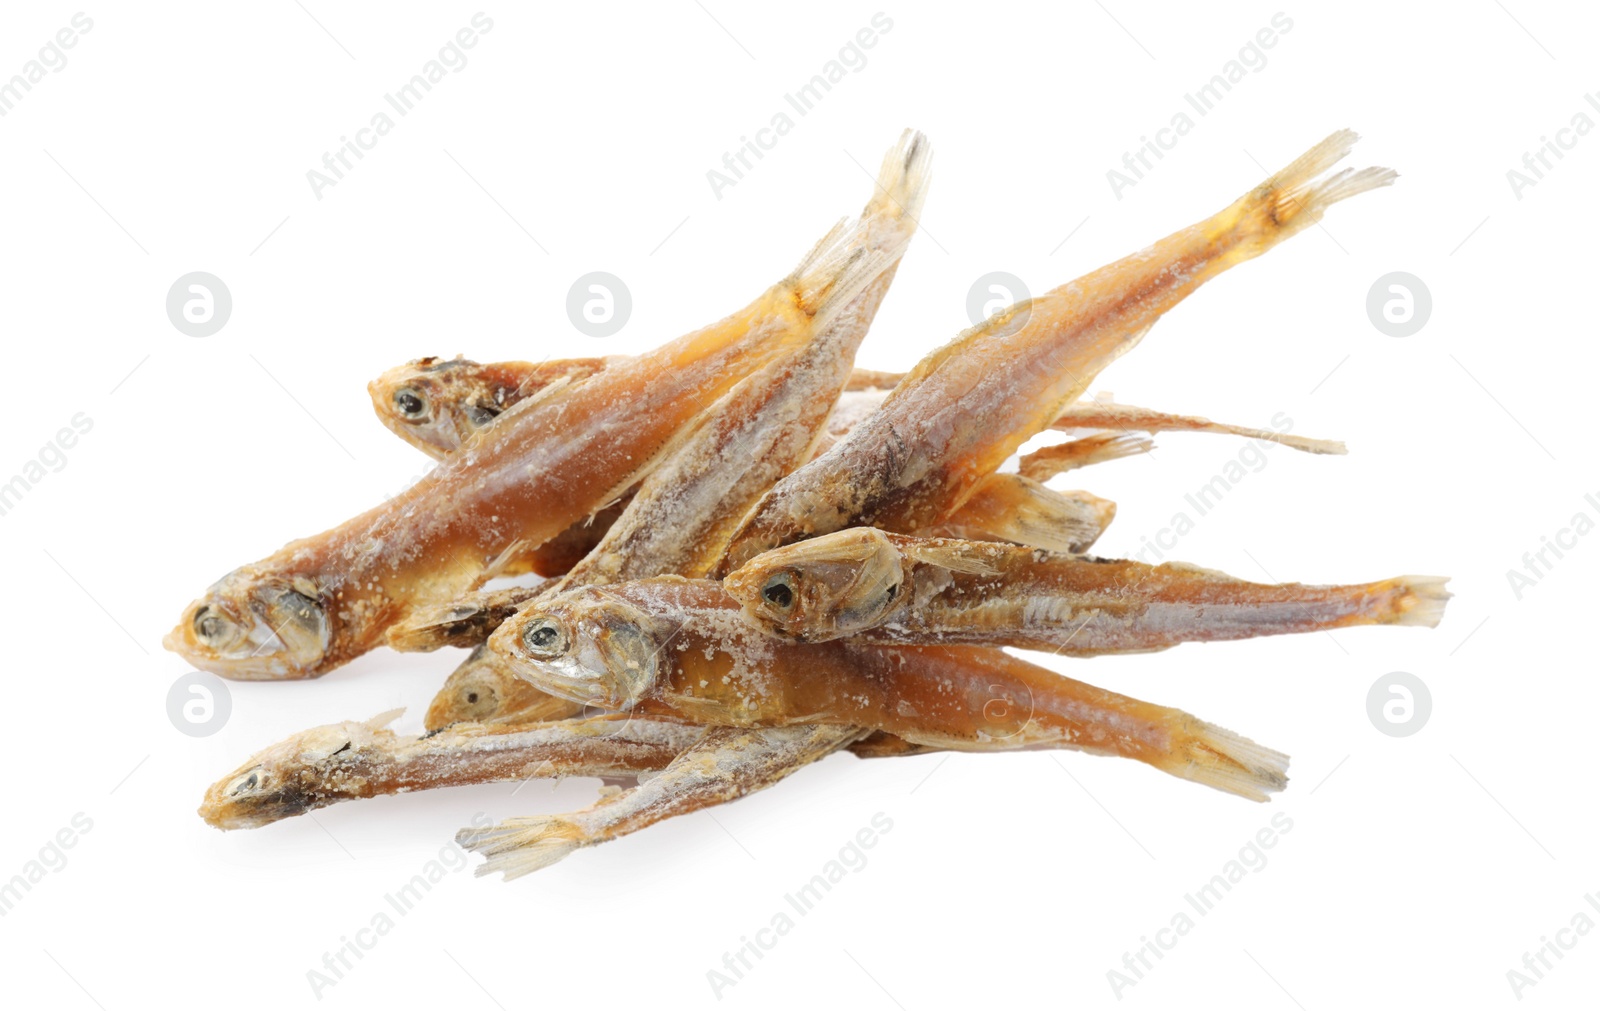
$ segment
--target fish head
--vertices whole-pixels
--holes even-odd
[[[425,728],[435,730],[461,722],[490,722],[503,715],[511,698],[519,686],[532,693],[532,687],[512,674],[505,664],[484,658],[484,647],[479,646],[447,679],[430,704],[425,721]]]
[[[540,599],[502,624],[489,639],[490,650],[507,660],[516,674],[544,692],[575,702],[616,710],[632,709],[657,682],[662,648],[675,630],[671,625],[600,587],[585,587]]]
[[[723,586],[741,605],[747,618],[768,634],[799,641],[823,641],[853,634],[881,623],[899,595],[905,577],[899,552],[884,533],[872,528],[852,528],[777,548],[760,554],[727,576]]]
[[[401,714],[397,709],[368,721],[333,724],[306,730],[261,751],[208,788],[198,812],[207,823],[224,830],[258,827],[342,801],[367,796],[372,776],[391,760],[387,746],[395,736],[383,726]]]
[[[452,359],[433,357],[417,359],[389,370],[367,385],[374,409],[382,422],[398,435],[437,458],[457,450],[504,411],[510,391],[484,373],[480,364],[459,357]]]
[[[567,701],[554,699],[514,673],[505,661],[480,644],[449,677],[430,703],[424,725],[431,732],[459,723],[507,724],[540,722],[566,718],[576,710]]]
[[[227,575],[186,608],[180,621],[164,639],[165,646],[199,668],[233,680],[283,680],[316,676],[331,642],[331,628],[325,596],[311,579],[301,576],[260,572],[248,566]]]

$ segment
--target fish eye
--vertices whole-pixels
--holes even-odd
[[[470,423],[475,427],[481,428],[493,421],[501,412],[497,409],[475,404],[467,406],[465,413]]]
[[[761,594],[766,601],[781,610],[787,611],[794,603],[793,579],[789,573],[780,573],[770,579],[762,589]]]
[[[409,420],[421,420],[428,414],[428,403],[424,396],[414,388],[404,387],[394,392],[393,399],[394,403],[401,416]]]
[[[264,788],[267,778],[264,769],[253,769],[237,778],[229,785],[226,792],[230,796],[238,796],[243,793],[252,792]]]
[[[566,651],[567,635],[561,624],[553,619],[546,618],[531,623],[523,630],[522,641],[531,654],[541,657],[557,657]]]
[[[226,617],[213,611],[207,604],[197,611],[193,620],[193,626],[196,636],[208,646],[219,647],[228,643],[234,637],[237,626]]]

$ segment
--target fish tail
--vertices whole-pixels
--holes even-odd
[[[911,231],[915,230],[931,179],[932,147],[926,136],[919,131],[907,128],[902,134],[897,144],[885,154],[876,183],[876,190],[861,214],[863,221],[876,216],[886,216],[907,221]]]
[[[1164,770],[1176,776],[1259,802],[1269,800],[1269,794],[1280,791],[1287,785],[1288,756],[1226,729],[1181,713],[1183,723],[1174,730],[1169,759],[1161,764]]]
[[[931,175],[932,148],[924,134],[908,129],[886,155],[871,198],[855,222],[843,218],[810,252],[785,281],[792,290],[800,309],[811,317],[813,332],[819,332],[864,290],[899,261],[915,233]]]
[[[1419,576],[1403,576],[1377,584],[1382,594],[1371,616],[1374,623],[1404,626],[1437,627],[1444,614],[1447,602],[1452,596],[1445,588],[1449,577]]]
[[[1330,175],[1323,175],[1350,152],[1359,135],[1348,129],[1333,133],[1241,198],[1218,218],[1231,229],[1238,229],[1244,241],[1240,252],[1245,256],[1257,255],[1278,242],[1318,222],[1330,205],[1368,191],[1392,184],[1398,175],[1393,169],[1372,167],[1356,170],[1346,168]]]
[[[499,872],[509,881],[559,862],[584,844],[584,833],[580,826],[560,816],[530,816],[510,819],[487,828],[461,829],[456,836],[457,845],[486,857],[485,863],[476,869],[477,877]]]

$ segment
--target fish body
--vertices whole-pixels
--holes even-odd
[[[1356,136],[1346,130],[1331,136],[1217,214],[1050,292],[1002,311],[924,358],[893,390],[883,406],[830,451],[773,488],[736,538],[723,571],[733,570],[764,550],[849,526],[870,525],[905,534],[929,528],[959,508],[982,479],[996,470],[1026,439],[1050,426],[1065,407],[1078,399],[1101,370],[1136,344],[1158,319],[1206,281],[1316,222],[1330,204],[1392,181],[1394,174],[1381,168],[1321,175],[1347,154]]]
[[[563,776],[635,777],[662,769],[703,735],[705,729],[678,723],[605,716],[508,729],[468,725],[418,737],[397,735],[384,726],[400,714],[397,710],[368,720],[331,724],[302,732],[261,751],[208,788],[199,812],[204,820],[220,829],[255,828],[344,801],[449,786]]]
[[[540,595],[567,588],[663,574],[702,575],[718,562],[738,522],[769,486],[810,456],[832,420],[840,393],[858,380],[852,360],[893,280],[897,264],[911,240],[931,176],[931,148],[921,134],[908,130],[885,156],[875,191],[850,231],[852,253],[880,266],[875,278],[802,346],[753,372],[707,409],[666,460],[643,481],[599,543],[556,582],[540,588]],[[430,707],[429,726],[440,725],[454,714],[476,720],[508,718],[484,708],[484,697],[496,697],[509,706],[542,705],[533,690],[496,665],[495,653],[470,659],[471,670],[449,679]],[[458,632],[484,637],[506,615],[486,601],[468,601],[448,607],[435,621],[396,626],[389,637],[393,645],[434,642]],[[869,388],[850,396],[881,403],[880,374],[865,374]],[[501,594],[500,604],[521,603],[529,594]],[[839,424],[849,425],[855,416],[847,414]]]
[[[725,586],[757,628],[779,638],[816,642],[848,636],[869,642],[1009,646],[1080,656],[1160,650],[1184,642],[1217,641],[1328,630],[1356,625],[1437,625],[1448,597],[1441,578],[1411,576],[1353,585],[1260,584],[1179,562],[1155,565],[960,540],[907,537],[856,527],[761,554],[725,579]]]
[[[810,341],[879,274],[886,265],[863,256],[843,223],[823,238],[795,271],[739,312],[639,357],[617,362],[584,380],[555,382],[513,407],[399,496],[320,535],[292,543],[268,558],[228,574],[188,607],[165,643],[196,666],[236,679],[292,679],[318,676],[380,644],[387,629],[420,605],[451,600],[490,577],[511,558],[543,543],[612,503],[668,455],[701,412],[748,375]]]
[[[404,440],[435,459],[443,459],[465,445],[483,429],[494,423],[503,412],[554,384],[580,381],[627,357],[621,356],[545,360],[540,362],[510,361],[481,363],[458,356],[454,358],[423,357],[388,370],[368,384],[369,397],[380,422]],[[846,388],[850,391],[889,390],[900,380],[900,374],[854,368]]]
[[[1175,774],[1257,799],[1283,784],[1287,758],[1187,714],[1099,689],[992,649],[960,646],[877,646],[846,640],[809,643],[781,642],[749,626],[734,599],[716,581],[663,578],[584,588],[540,600],[498,628],[488,644],[543,691],[606,708],[715,726],[762,727],[827,724],[881,731],[918,745],[958,750],[1068,748],[1133,758]]]

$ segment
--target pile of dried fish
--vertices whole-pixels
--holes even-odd
[[[1112,502],[1042,484],[1056,474],[1149,449],[1148,432],[1204,431],[1268,438],[1311,453],[1342,453],[1344,446],[1083,398],[1092,380],[1201,283],[1315,223],[1331,204],[1392,182],[1391,170],[1331,171],[1356,138],[1337,132],[1213,217],[966,330],[902,376],[853,370],[853,361],[914,233],[929,181],[930,146],[910,130],[886,156],[873,196],[857,219],[840,221],[782,280],[728,317],[640,356],[493,364],[425,357],[387,372],[368,387],[383,424],[440,462],[400,497],[226,575],[187,609],[166,644],[198,667],[233,679],[312,679],[376,647],[470,650],[428,708],[425,735],[403,738],[384,728],[397,714],[312,729],[262,751],[208,790],[200,814],[218,828],[255,827],[347,799],[540,775],[636,778],[583,812],[515,819],[457,837],[512,878],[587,846],[766,787],[835,750],[879,758],[928,752],[1064,748],[1135,759],[1175,776],[1260,801],[1286,784],[1287,756],[1183,712],[1090,686],[1001,651],[1005,646],[1077,657],[1362,624],[1436,625],[1447,597],[1440,578],[1405,577],[1352,586],[1260,585],[1192,566],[1098,559],[1086,553],[1115,514]],[[1050,428],[1077,436],[1021,458],[1020,472],[999,471],[1028,439]]]

